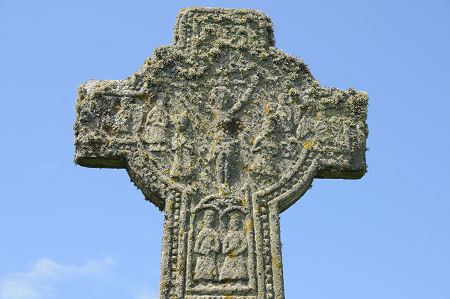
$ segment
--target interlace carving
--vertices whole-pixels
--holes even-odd
[[[368,132],[366,122],[368,97],[365,92],[322,87],[313,77],[304,62],[275,48],[271,19],[259,11],[192,7],[181,11],[177,18],[173,45],[158,47],[138,72],[124,80],[92,80],[80,86],[77,99],[75,131],[76,163],[89,167],[125,168],[131,179],[147,199],[165,212],[162,248],[160,299],[184,298],[189,299],[226,299],[284,298],[279,219],[279,214],[293,204],[308,190],[314,178],[361,178],[365,172],[365,142]]]

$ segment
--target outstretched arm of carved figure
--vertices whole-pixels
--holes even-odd
[[[247,88],[239,99],[233,106],[229,111],[229,115],[232,115],[241,109],[244,104],[250,100],[251,93],[253,92],[258,82],[259,76],[260,75],[255,75],[250,78],[251,82],[248,88]]]

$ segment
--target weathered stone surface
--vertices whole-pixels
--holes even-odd
[[[284,298],[279,221],[279,213],[288,208],[306,192],[314,178],[361,178],[366,171],[365,154],[367,100],[367,94],[350,89],[346,91],[321,87],[313,78],[305,63],[274,48],[273,30],[271,20],[260,11],[211,8],[189,8],[181,11],[177,17],[173,45],[156,48],[153,56],[147,59],[140,70],[125,80],[109,81],[92,80],[81,85],[78,91],[75,128],[76,164],[88,167],[126,168],[132,180],[150,202],[165,210],[160,298],[272,298]]]

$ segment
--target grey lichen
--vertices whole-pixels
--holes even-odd
[[[75,130],[76,164],[89,167],[126,168],[132,180],[148,199],[166,212],[164,233],[160,298],[224,298],[229,295],[239,298],[284,298],[278,214],[295,202],[309,187],[314,178],[361,178],[366,171],[365,143],[368,133],[366,121],[368,97],[366,92],[321,87],[303,61],[274,48],[273,26],[270,18],[260,11],[192,7],[180,11],[176,21],[173,45],[155,48],[153,56],[146,60],[140,70],[125,80],[109,81],[92,80],[81,85],[78,91]],[[208,227],[208,234],[228,240],[222,252],[220,247],[203,247],[202,223]],[[213,272],[205,271],[210,265]]]

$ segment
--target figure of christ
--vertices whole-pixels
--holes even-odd
[[[247,249],[247,243],[245,234],[242,232],[241,228],[238,214],[233,214],[230,220],[229,231],[225,237],[223,241],[223,247],[222,251],[226,256],[222,267],[220,271],[219,280],[224,281],[248,280],[247,265],[246,259],[244,254]]]
[[[193,279],[197,281],[217,281],[218,272],[217,269],[216,259],[220,249],[220,242],[218,234],[213,227],[215,215],[214,210],[206,210],[203,217],[203,224],[202,229],[198,235],[197,235],[193,251],[199,255],[196,261],[196,264]]]

